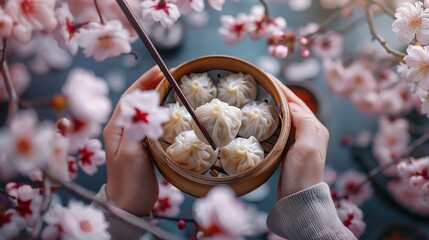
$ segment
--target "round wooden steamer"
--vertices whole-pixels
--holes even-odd
[[[165,150],[170,145],[162,140],[149,140],[148,144],[156,165],[158,169],[167,180],[182,191],[196,197],[200,197],[205,196],[212,187],[220,185],[229,185],[239,197],[240,196],[250,192],[264,183],[273,173],[281,160],[289,134],[291,123],[288,105],[286,99],[275,81],[270,78],[267,74],[255,66],[243,60],[234,57],[221,55],[215,55],[198,58],[181,64],[172,71],[174,77],[177,81],[183,76],[192,73],[205,72],[211,70],[225,70],[235,72],[241,72],[247,74],[251,74],[256,80],[272,97],[277,107],[280,120],[278,129],[274,135],[269,139],[261,143],[266,153],[268,153],[262,162],[246,172],[234,175],[218,177],[207,176],[195,173],[181,167],[172,160]],[[171,88],[167,80],[163,79],[157,87],[161,97],[161,102],[164,102]]]

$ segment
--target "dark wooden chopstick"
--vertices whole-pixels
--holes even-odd
[[[152,42],[149,38],[144,29],[131,9],[127,1],[125,0],[116,0],[116,1],[128,20],[131,25],[137,33],[139,37],[143,42],[164,75],[188,111],[191,115],[196,124],[203,134],[209,143],[211,147],[215,150],[216,146],[205,128],[197,117],[187,98],[183,93],[179,86],[159,54]]]

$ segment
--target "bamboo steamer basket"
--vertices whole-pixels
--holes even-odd
[[[262,86],[271,97],[277,109],[279,117],[279,125],[277,131],[268,139],[260,143],[262,144],[265,154],[265,159],[251,169],[242,173],[226,176],[210,176],[194,173],[178,165],[166,152],[166,148],[170,145],[161,139],[157,140],[148,140],[148,145],[154,159],[155,164],[163,176],[172,184],[184,192],[196,197],[204,197],[213,186],[226,185],[232,188],[238,197],[250,192],[264,183],[274,172],[281,160],[285,149],[290,130],[291,124],[289,109],[286,99],[276,82],[265,73],[257,67],[241,59],[229,56],[221,55],[212,55],[198,58],[184,63],[175,68],[171,73],[177,81],[183,76],[192,73],[204,72],[212,70],[223,70],[233,72],[240,72],[252,75],[260,86]],[[170,83],[164,78],[157,87],[156,89],[160,94],[161,102],[165,102],[166,99],[171,90]]]

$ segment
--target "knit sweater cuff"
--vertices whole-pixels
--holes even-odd
[[[115,240],[116,239],[139,239],[143,232],[138,228],[123,221],[108,213],[109,212],[104,212],[105,214],[106,220],[109,224],[108,231],[111,235],[111,239]],[[105,185],[103,185],[98,193],[97,192],[96,198],[100,199],[101,200],[108,201],[107,195],[105,189]],[[148,220],[152,219],[152,215],[148,217],[143,218]],[[128,213],[124,211],[118,208],[119,211],[123,211],[124,213]]]
[[[356,239],[354,235],[343,225],[339,218],[330,194],[329,186],[325,183],[320,183],[308,188],[283,198],[277,202],[270,212],[267,220],[267,224],[272,232],[280,236],[290,240],[303,239],[324,239],[343,240]]]

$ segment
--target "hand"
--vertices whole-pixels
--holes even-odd
[[[158,197],[158,184],[153,165],[150,159],[146,144],[142,142],[135,142],[127,141],[123,134],[123,129],[115,124],[121,110],[116,106],[111,118],[105,128],[103,133],[105,144],[107,167],[107,178],[106,193],[109,200],[113,202],[116,206],[128,212],[137,216],[148,216]],[[124,94],[126,94],[135,89],[139,88],[143,90],[152,89],[156,87],[163,77],[158,67],[153,67],[139,78],[133,85],[128,88]]]
[[[279,85],[289,102],[290,111],[292,120],[292,125],[296,134],[289,135],[294,139],[290,139],[291,145],[281,166],[281,173],[278,185],[278,197],[282,198],[310,187],[323,181],[323,175],[326,155],[329,137],[329,131],[321,124],[313,113],[304,102],[278,80],[277,81]]]

